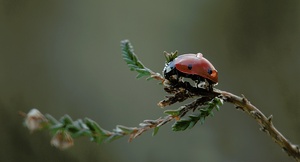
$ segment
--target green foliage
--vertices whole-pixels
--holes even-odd
[[[116,126],[116,129],[115,129],[111,132],[102,128],[94,121],[88,118],[86,118],[83,120],[79,119],[75,121],[73,121],[71,117],[69,115],[65,115],[58,120],[55,119],[55,118],[48,114],[44,115],[48,121],[48,126],[47,128],[54,134],[61,131],[67,132],[74,138],[85,136],[90,137],[91,141],[93,141],[100,144],[103,143],[111,142],[122,137],[126,135],[133,134],[137,131],[137,127],[128,127],[120,125]]]
[[[137,74],[136,78],[140,78],[146,76],[144,77],[149,77],[146,79],[150,79],[153,72],[149,69],[144,66],[140,60],[139,60],[134,52],[134,50],[129,40],[124,40],[122,41],[121,42],[122,54],[123,58],[127,64],[131,71],[134,71],[138,72],[138,76]]]
[[[154,127],[154,129],[152,135],[153,136],[155,136],[158,132],[160,127]]]
[[[136,131],[138,129],[135,127],[128,127],[120,125],[119,125],[115,128],[119,129],[121,129],[116,132],[121,132],[126,134],[130,134]]]
[[[218,112],[220,109],[220,107],[223,103],[222,99],[216,97],[211,101],[206,104],[202,107],[197,110],[201,111],[197,114],[192,114],[191,116],[190,114],[188,119],[181,119],[177,121],[173,124],[172,129],[174,131],[183,131],[187,129],[188,128],[192,128],[196,125],[199,120],[201,124],[205,124],[204,123],[207,116],[213,116],[213,109],[216,109]]]
[[[174,60],[178,55],[178,51],[173,52],[169,53],[165,51],[164,53],[166,61],[166,63],[168,63]]]
[[[174,110],[165,110],[164,113],[174,116],[179,116],[180,114],[180,110],[182,109],[178,109]]]
[[[92,135],[91,138],[92,141],[94,141],[98,143],[102,143],[109,137],[111,133],[109,131],[105,130],[99,126],[96,122],[88,118],[84,118],[86,119],[84,120],[86,125],[89,129]]]

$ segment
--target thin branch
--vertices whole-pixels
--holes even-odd
[[[224,99],[224,101],[235,105],[235,107],[242,110],[248,114],[250,116],[255,119],[257,123],[261,126],[261,130],[269,135],[272,139],[274,141],[290,156],[294,158],[298,161],[300,161],[300,149],[297,145],[293,144],[283,136],[283,134],[278,131],[273,124],[272,120],[273,116],[271,115],[267,117],[257,108],[253,105],[251,104],[249,100],[245,98],[245,96],[240,97],[231,93],[224,91],[216,89],[215,88],[213,92],[207,92],[207,94],[204,93],[200,91],[201,92],[200,96],[218,96],[223,99]],[[183,88],[187,91],[195,92],[195,88],[188,85],[185,85]]]
[[[219,91],[218,89],[218,93],[220,93],[226,102],[228,102],[234,104],[237,108],[242,110],[245,112],[257,121],[257,122],[261,127],[260,131],[261,130],[269,135],[288,155],[293,157],[294,158],[298,161],[300,161],[300,150],[298,146],[294,144],[293,144],[284,137],[275,127],[272,122],[273,116],[271,115],[267,118],[260,110],[250,103],[251,102],[244,97],[246,96],[240,97],[235,95],[231,93],[224,91]]]

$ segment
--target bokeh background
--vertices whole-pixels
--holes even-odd
[[[217,88],[244,95],[267,115],[273,114],[275,126],[293,143],[300,144],[300,102],[299,98],[300,38],[300,0],[274,1],[249,0],[244,1],[236,0],[153,1],[145,0],[119,1],[42,1],[0,0],[0,7],[0,110],[1,132],[0,161],[96,161],[117,162],[138,161],[142,162],[187,161],[292,161],[271,138],[259,130],[256,122],[244,113],[236,110],[232,105],[225,104],[220,111],[215,113],[215,117],[207,119],[204,125],[196,125],[193,129],[182,132],[172,132],[170,123],[161,128],[157,136],[152,137],[150,131],[128,144],[126,137],[109,144],[98,145],[85,138],[75,139],[75,146],[65,151],[60,151],[50,145],[50,136],[48,132],[37,132],[32,134],[22,126],[22,118],[18,115],[18,111],[28,112],[32,108],[37,108],[43,113],[48,113],[58,118],[68,113],[74,119],[88,117],[93,119],[106,129],[111,130],[117,125],[136,126],[145,119],[155,119],[165,114],[156,104],[166,95],[162,87],[155,81],[136,80],[134,72],[129,71],[121,56],[120,41],[128,38],[132,43],[136,52],[145,65],[154,71],[161,72],[164,66],[163,51],[173,51],[178,50],[180,54],[202,52],[206,58],[210,60],[219,71],[219,84]],[[177,108],[182,104],[175,104],[172,108]]]

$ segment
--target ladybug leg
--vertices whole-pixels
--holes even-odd
[[[184,78],[182,77],[178,77],[177,80],[177,82],[184,82]]]
[[[194,87],[199,88],[199,84],[196,80]]]
[[[197,88],[201,88],[205,87],[205,83],[203,78],[199,76],[198,76],[196,80],[195,79],[196,85]]]
[[[174,79],[176,79],[177,84],[179,82],[183,82],[183,76],[182,78],[180,74],[177,70],[175,76],[174,74]]]
[[[199,81],[197,80],[195,80],[194,85],[194,87],[199,88]]]
[[[197,88],[205,88],[205,82],[201,81],[196,83],[197,84]]]
[[[213,84],[209,81],[206,79],[205,80],[206,85],[205,83],[205,89],[209,91],[213,91]]]
[[[180,77],[180,73],[179,75],[178,71],[174,71],[174,73],[169,76],[167,80],[168,80],[171,85],[176,86],[178,82],[182,81],[181,82],[184,80],[182,79],[184,78]]]
[[[210,83],[207,87],[208,92],[209,91],[213,91],[213,85],[211,84]]]
[[[210,89],[210,85],[208,81],[207,80],[206,78],[204,84],[205,82],[204,87],[204,88],[209,91],[210,91],[211,87]]]
[[[207,79],[203,79],[202,77],[202,80],[199,85],[199,88],[202,88],[207,90],[208,91],[212,91],[213,89],[213,84],[211,84]]]

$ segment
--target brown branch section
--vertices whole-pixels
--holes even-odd
[[[292,156],[295,160],[300,161],[300,150],[298,145],[293,144],[284,137],[275,127],[272,122],[273,115],[266,117],[262,112],[248,101],[244,96],[240,97],[228,92],[215,89],[210,92],[203,89],[196,88],[192,86],[186,82],[179,82],[174,86],[169,87],[167,86],[164,88],[167,93],[174,94],[174,96],[169,96],[158,104],[159,106],[164,107],[172,104],[176,102],[180,102],[189,98],[193,97],[200,96],[194,103],[190,103],[189,106],[185,107],[186,112],[190,111],[189,107],[196,103],[197,100],[202,99],[206,99],[208,100],[217,97],[222,98],[226,102],[233,104],[239,109],[243,110],[245,112],[257,121],[257,123],[261,126],[261,130],[269,135],[283,150],[285,152],[290,156]],[[182,116],[186,114],[183,112]]]
[[[298,146],[288,141],[275,127],[272,122],[272,115],[267,117],[257,108],[248,101],[244,96],[240,97],[228,92],[215,89],[210,92],[203,89],[196,88],[192,86],[186,82],[179,82],[174,86],[168,86],[168,83],[164,88],[167,93],[174,94],[174,96],[169,96],[158,104],[159,106],[164,107],[172,104],[178,102],[180,102],[192,97],[201,96],[195,102],[200,99],[206,99],[204,98],[211,99],[217,96],[221,98],[226,102],[234,104],[237,108],[242,110],[255,119],[260,126],[262,131],[266,133],[290,156],[294,157],[298,161],[300,161],[300,150]],[[187,112],[190,110],[186,107]],[[189,104],[193,106],[193,103]]]
[[[244,96],[240,97],[225,91],[215,90],[223,97],[224,101],[234,104],[237,108],[242,110],[245,112],[257,121],[257,123],[261,126],[261,130],[269,135],[286,153],[294,158],[298,161],[300,161],[300,150],[298,146],[293,144],[286,139],[275,127],[272,122],[272,114],[268,117],[267,117],[257,108],[248,101]]]

